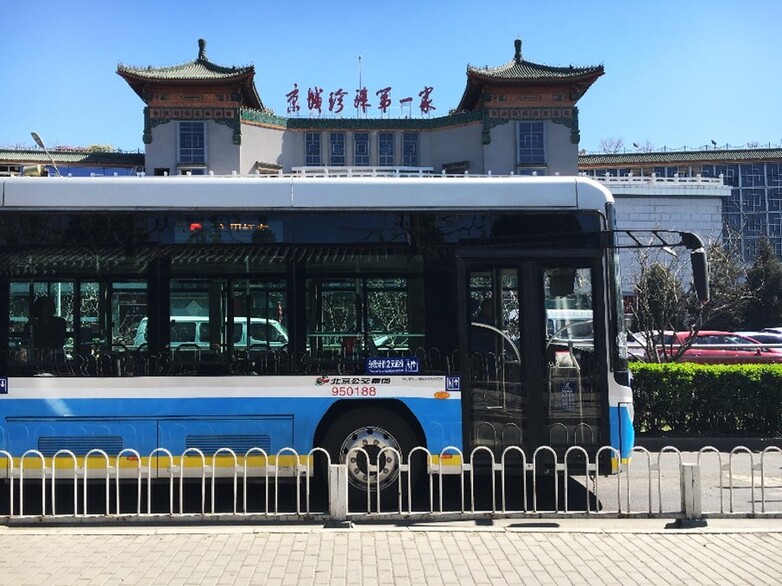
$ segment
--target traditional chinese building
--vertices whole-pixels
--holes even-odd
[[[287,116],[280,116],[265,107],[255,86],[254,66],[220,66],[208,60],[204,41],[200,41],[196,60],[168,67],[119,66],[117,70],[144,102],[144,154],[50,152],[62,174],[129,174],[144,169],[147,174],[288,172],[295,169],[344,168],[410,168],[457,173],[591,174],[606,182],[616,197],[619,226],[632,229],[666,228],[695,230],[707,240],[732,237],[747,261],[753,260],[758,239],[769,236],[778,254],[782,255],[782,155],[779,148],[649,152],[578,156],[579,131],[577,102],[603,72],[603,67],[555,67],[536,64],[523,58],[521,41],[516,40],[512,60],[494,68],[467,67],[466,84],[460,103],[445,116],[434,115],[449,108],[433,101],[432,88],[425,87],[416,97],[392,100],[390,88],[381,88],[353,96],[341,89],[292,88],[287,97]],[[25,165],[47,165],[50,160],[42,151],[0,150],[0,174],[18,174]],[[371,96],[374,110],[363,109]],[[391,111],[404,114],[394,118]]]
[[[352,98],[342,88],[327,95],[328,116],[321,116],[325,100],[322,88],[307,88],[305,116],[300,116],[304,101],[296,84],[287,96],[289,117],[278,116],[264,106],[254,84],[255,67],[220,66],[207,59],[205,41],[201,40],[196,60],[168,67],[135,67],[120,65],[117,70],[145,103],[144,136],[147,173],[163,174],[246,173],[329,167],[421,168],[433,171],[509,174],[575,174],[578,169],[578,111],[575,104],[603,72],[603,67],[551,67],[524,60],[519,39],[515,43],[514,56],[507,64],[492,68],[467,67],[467,83],[461,102],[446,116],[430,116],[435,109],[430,86],[418,93],[421,117],[389,117],[390,87],[369,92],[364,87]],[[366,116],[369,93],[378,98],[378,118]],[[359,115],[342,118],[345,101],[351,101]],[[412,109],[412,97],[399,101]]]

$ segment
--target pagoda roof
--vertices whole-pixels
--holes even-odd
[[[521,39],[515,39],[515,57],[506,64],[496,67],[467,67],[467,85],[457,111],[475,109],[479,102],[484,86],[500,84],[518,86],[565,85],[572,86],[574,95],[574,103],[582,96],[596,79],[604,74],[603,65],[582,67],[569,66],[565,67],[543,65],[522,59]]]
[[[244,107],[265,110],[254,84],[255,69],[253,65],[239,67],[235,66],[221,66],[209,60],[205,53],[206,41],[199,38],[199,53],[197,59],[176,65],[161,67],[136,67],[120,64],[117,68],[117,74],[124,78],[141,99],[147,102],[147,87],[161,84],[189,86],[195,83],[199,85],[214,85],[237,84],[241,87]]]

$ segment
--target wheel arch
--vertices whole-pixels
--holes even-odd
[[[386,410],[395,414],[407,422],[418,440],[420,446],[427,447],[426,436],[419,420],[409,407],[400,400],[390,399],[374,399],[372,400],[343,400],[335,402],[326,412],[319,422],[314,433],[313,446],[322,447],[323,441],[330,426],[338,419],[346,414],[359,409],[368,408]]]

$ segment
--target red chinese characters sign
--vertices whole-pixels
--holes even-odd
[[[307,108],[310,114],[322,115],[324,106],[330,114],[337,115],[343,113],[345,106],[345,102],[348,92],[341,87],[328,93],[328,99],[325,105],[323,95],[324,89],[316,86],[307,89]],[[370,92],[365,86],[355,90],[353,101],[353,106],[358,115],[366,115],[373,106],[370,102]],[[374,94],[377,98],[377,108],[382,116],[390,114],[390,110],[393,104],[392,93],[392,86],[376,90]],[[418,108],[422,114],[428,115],[437,108],[433,105],[432,95],[434,88],[426,85],[418,94]],[[291,91],[286,94],[287,114],[298,115],[302,109],[299,104],[300,90],[295,82]],[[414,97],[405,97],[398,100],[400,109],[412,109]]]

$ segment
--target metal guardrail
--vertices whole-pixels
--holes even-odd
[[[0,495],[0,522],[62,521],[81,522],[176,520],[302,520],[341,523],[357,520],[422,520],[488,517],[659,517],[697,519],[712,517],[782,517],[782,448],[773,446],[756,453],[743,446],[724,453],[708,446],[697,452],[682,452],[670,446],[654,453],[637,446],[630,462],[619,465],[615,475],[600,474],[599,461],[620,456],[613,447],[602,447],[592,458],[582,446],[571,446],[560,459],[554,449],[543,445],[529,454],[518,447],[508,447],[497,457],[488,447],[478,447],[466,455],[453,446],[436,455],[421,447],[413,449],[402,463],[396,485],[380,493],[371,484],[362,490],[350,485],[347,464],[333,463],[326,451],[319,447],[303,455],[288,447],[272,455],[257,447],[239,455],[225,447],[208,456],[194,447],[177,456],[160,447],[145,457],[129,448],[112,457],[97,448],[80,457],[65,449],[49,457],[32,449],[19,458],[0,450],[0,469],[9,480]],[[385,448],[373,459],[359,447],[347,455],[347,462],[362,458],[369,478],[379,481],[384,452],[402,458],[393,448]],[[252,466],[253,458],[263,460],[263,467]],[[319,465],[326,474],[314,474]]]

